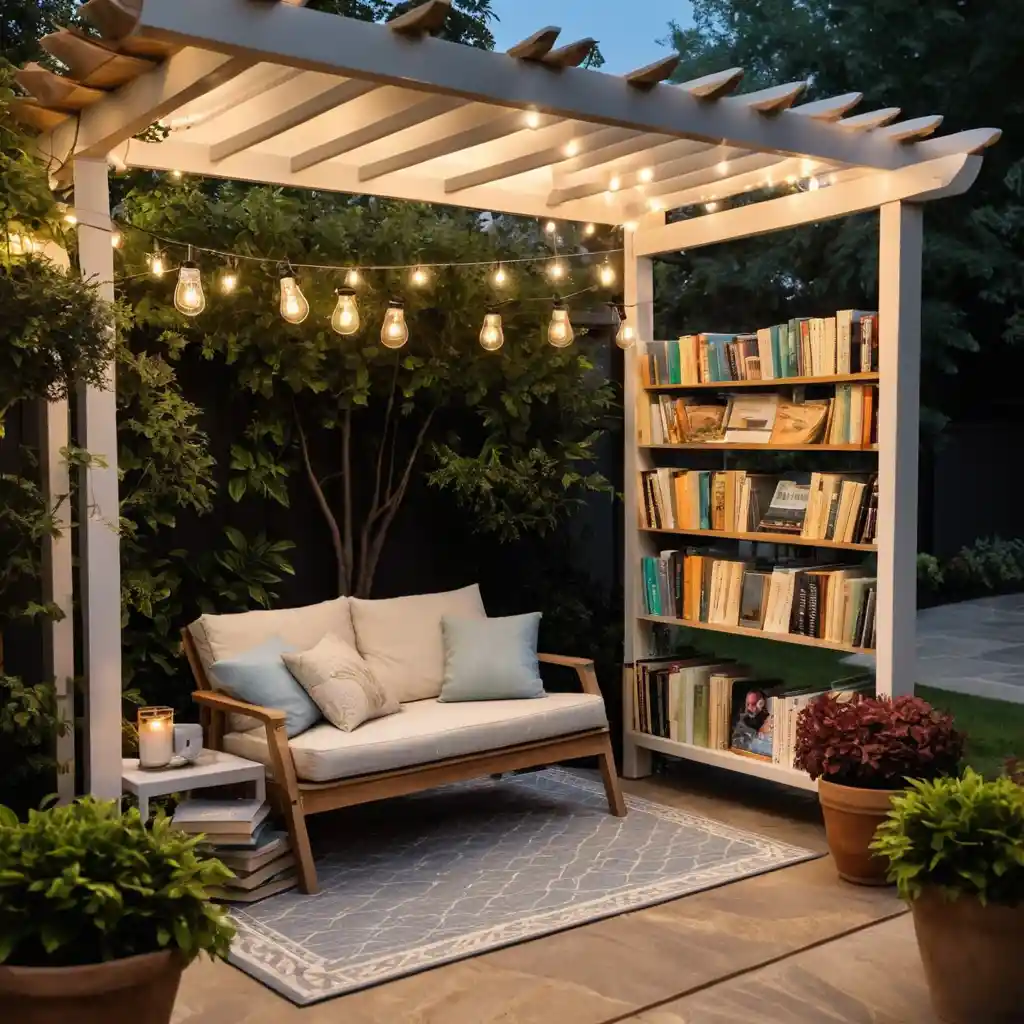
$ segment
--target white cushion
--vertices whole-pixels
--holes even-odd
[[[357,649],[367,662],[376,679],[399,701],[403,703],[439,696],[444,679],[445,661],[441,620],[444,615],[465,618],[486,618],[478,585],[474,585],[456,591],[379,600],[351,599],[351,611]]]
[[[559,693],[532,700],[485,701],[448,704],[430,700],[406,703],[399,713],[371,721],[352,732],[345,733],[324,722],[289,740],[298,778],[311,782],[325,782],[409,766],[607,727],[604,704],[600,695]],[[270,765],[270,758],[264,730],[258,732],[230,733],[224,737],[224,748],[230,753]]]
[[[352,645],[329,633],[308,651],[282,654],[283,663],[317,706],[331,725],[348,733],[368,720],[398,712],[401,708],[374,677],[367,664]]]
[[[314,605],[287,609],[259,610],[233,614],[205,614],[188,626],[195,643],[200,660],[212,686],[217,689],[218,683],[210,670],[214,662],[241,654],[258,646],[274,635],[298,650],[313,648],[329,631],[355,647],[349,597],[341,597]],[[230,731],[244,731],[261,728],[260,723],[244,716],[230,715],[229,726]]]

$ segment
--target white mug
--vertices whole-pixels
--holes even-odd
[[[197,759],[202,751],[203,743],[202,726],[198,724],[175,724],[173,728],[173,746],[175,755],[182,757],[187,762],[192,763]]]

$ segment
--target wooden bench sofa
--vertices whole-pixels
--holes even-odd
[[[251,612],[236,616],[205,616],[182,631],[184,648],[198,688],[192,697],[201,707],[206,746],[264,762],[268,770],[268,794],[289,832],[298,867],[300,889],[307,894],[317,892],[317,877],[305,820],[309,815],[422,791],[442,785],[582,757],[597,756],[611,814],[624,817],[626,809],[618,784],[607,719],[591,659],[541,653],[540,662],[574,669],[581,692],[550,694],[537,699],[441,703],[433,696],[403,702],[400,713],[371,721],[347,734],[324,722],[289,740],[283,711],[249,704],[219,692],[210,667],[215,659],[242,652],[229,650],[244,637],[279,635],[299,646],[316,643],[319,626],[313,613],[324,605],[278,612]],[[359,646],[358,616],[353,636]],[[211,634],[220,630],[225,635],[211,641]],[[370,654],[359,648],[372,665]]]

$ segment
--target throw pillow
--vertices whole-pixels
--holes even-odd
[[[287,716],[285,728],[289,738],[304,732],[322,717],[316,705],[291,674],[281,658],[284,654],[294,651],[294,647],[275,636],[258,646],[238,655],[214,662],[211,669],[219,688],[228,695],[249,703],[284,711]]]
[[[284,653],[283,661],[332,725],[347,733],[369,720],[398,712],[400,707],[397,701],[389,695],[376,679],[365,661],[353,647],[333,634],[328,634],[312,649],[299,653]]]
[[[377,680],[401,703],[438,697],[444,680],[445,664],[441,622],[443,615],[464,618],[485,618],[486,614],[477,584],[450,592],[371,600],[352,598],[350,602],[357,649],[366,661]]]
[[[442,621],[445,653],[445,679],[438,699],[443,702],[537,698],[545,695],[537,657],[538,636],[541,613],[537,612],[517,616],[477,619],[470,619],[445,616]]]

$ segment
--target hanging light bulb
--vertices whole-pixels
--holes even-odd
[[[331,328],[340,335],[347,336],[353,335],[359,330],[361,322],[354,291],[350,288],[341,288],[336,291],[337,303],[331,318]]]
[[[234,292],[237,286],[238,280],[238,276],[233,266],[229,266],[222,274],[219,282],[221,291],[225,294],[230,294]]]
[[[287,323],[298,324],[305,320],[309,312],[309,304],[290,269],[284,269],[280,281],[280,314]]]
[[[156,277],[162,277],[166,268],[166,264],[165,259],[161,251],[157,249],[149,256],[149,261],[151,273]]]
[[[206,304],[198,265],[192,259],[192,251],[190,246],[187,260],[180,267],[178,279],[174,294],[174,304],[177,310],[186,316],[196,316],[203,312]]]
[[[596,225],[592,223],[587,223],[584,228],[584,235],[587,237],[592,237],[596,232]]]
[[[484,318],[483,325],[479,337],[479,341],[482,348],[491,352],[499,350],[504,342],[504,338],[501,315],[493,310],[487,312]]]
[[[555,221],[550,220],[545,223],[545,232],[554,235],[557,229],[557,225]]]
[[[553,306],[551,318],[548,329],[548,341],[553,347],[564,348],[573,343],[574,333],[569,317],[568,309],[561,300],[556,300]]]
[[[560,281],[564,279],[566,275],[566,268],[564,263],[556,259],[549,263],[547,271],[549,278],[554,281]]]
[[[524,115],[524,122],[529,129],[534,130],[539,129],[541,121],[540,112],[529,108]]]
[[[110,240],[111,238],[111,246],[116,249],[120,249],[123,242],[123,235],[119,230],[115,229],[111,233]]]
[[[64,221],[68,224],[73,226],[78,224],[78,219],[74,212],[68,211],[64,216]]]
[[[636,338],[636,332],[628,317],[628,311],[625,317],[621,316],[617,306],[612,305],[612,309],[618,322],[618,327],[615,338],[616,345],[621,349],[625,350],[630,348],[635,344]]]
[[[613,286],[616,279],[616,275],[614,267],[606,260],[600,267],[598,271],[598,278],[601,286],[607,288]]]
[[[358,270],[354,268],[350,268],[345,275],[345,283],[346,287],[353,289],[361,283],[361,277]]]
[[[385,314],[381,332],[381,341],[384,346],[391,349],[397,349],[402,347],[408,342],[409,336],[408,327],[405,318],[404,305],[400,300],[392,299]]]
[[[412,272],[410,278],[412,284],[417,287],[423,287],[429,282],[429,276],[427,270],[421,266],[416,266]]]
[[[500,263],[492,274],[492,284],[496,287],[501,288],[508,284],[508,274]]]

